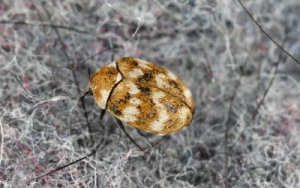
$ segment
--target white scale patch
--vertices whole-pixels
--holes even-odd
[[[116,68],[116,62],[115,62],[108,64],[107,67],[112,67]]]
[[[141,59],[135,58],[135,60],[139,62],[139,66],[143,68],[144,69],[151,69],[149,70],[153,69],[146,64],[150,64],[150,63],[146,61]]]
[[[187,89],[185,89],[183,93],[186,98],[190,101],[191,101],[192,97],[192,96],[191,92]]]
[[[110,92],[109,90],[103,90],[99,93],[101,93],[101,97],[100,101],[97,101],[98,105],[103,109],[105,109],[106,105]]]
[[[130,97],[130,103],[134,105],[140,105],[142,103],[141,100],[140,100],[136,98],[132,97],[131,99]]]
[[[131,82],[129,82],[126,84],[129,88],[129,93],[132,94],[136,94],[140,92],[140,91],[134,83],[130,81]]]
[[[189,109],[185,108],[180,108],[179,111],[180,118],[183,123],[186,122],[189,112],[190,113]]]
[[[169,118],[169,117],[166,110],[162,110],[161,112],[160,110],[159,119],[153,122],[152,121],[151,128],[154,130],[159,132],[160,131],[164,129],[164,125],[166,121],[167,122]]]
[[[159,92],[153,92],[152,95],[152,99],[156,100],[161,98],[165,97],[165,93],[161,91],[157,91]]]
[[[142,70],[140,69],[135,69],[137,68],[133,69],[130,73],[129,71],[128,75],[131,79],[132,78],[136,78],[143,75],[144,74]]]
[[[163,88],[167,86],[168,85],[165,81],[166,76],[163,74],[158,74],[158,76],[157,74],[155,78],[156,82],[160,88]]]
[[[168,71],[168,75],[172,80],[176,80],[177,78],[174,74]]]
[[[155,104],[159,109],[159,116],[158,120],[155,121],[151,123],[151,127],[154,131],[158,131],[158,132],[164,129],[165,122],[167,122],[169,118],[168,114],[166,110],[163,105],[159,102],[159,99],[163,98],[166,95],[162,92],[160,91],[158,92],[154,92],[152,93],[152,97],[153,101]]]
[[[116,83],[118,83],[122,78],[122,76],[119,72],[116,79]]]
[[[133,106],[128,106],[130,107],[126,107],[122,112],[123,115],[122,116],[120,119],[126,122],[134,122],[138,119],[136,117],[139,113],[139,109],[138,111],[137,107]]]

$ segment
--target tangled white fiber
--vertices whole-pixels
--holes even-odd
[[[275,45],[258,27],[237,0],[152,0],[62,0],[58,1],[22,0],[1,0],[0,6],[0,187],[101,187],[150,188],[243,187],[274,187],[278,188],[293,187],[300,187],[300,135],[300,83],[300,65]],[[125,136],[109,113],[105,114],[103,121],[99,122],[100,110],[92,96],[86,96],[83,103],[79,99],[88,89],[87,85],[90,75],[105,64],[124,56],[133,56],[156,63],[175,73],[188,85],[195,99],[196,109],[194,119],[187,128],[167,137],[155,149],[150,147],[146,138],[153,144],[163,137],[146,133],[146,137],[141,136],[135,128],[125,125],[127,131],[135,141],[145,148],[150,148],[148,152],[141,151]],[[296,59],[300,60],[300,0],[242,0],[243,4],[252,16],[273,39]],[[95,155],[41,178],[35,178],[89,154],[98,145],[100,145]],[[86,59],[101,51],[100,54],[84,62]]]

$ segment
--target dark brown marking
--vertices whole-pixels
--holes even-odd
[[[175,106],[167,104],[165,104],[165,106],[168,112],[176,113],[177,112],[177,108]]]
[[[121,105],[124,104],[128,103],[127,102],[130,98],[130,94],[128,93],[126,93],[123,98],[115,101],[115,103],[117,103]]]
[[[139,65],[138,64],[135,60],[131,60],[133,61],[129,61],[130,65],[135,67]]]
[[[126,101],[130,99],[130,93],[129,95],[128,91],[124,97]]]
[[[154,113],[147,113],[146,115],[147,119],[152,119],[156,117],[157,115],[157,114],[153,112]]]
[[[149,87],[138,87],[138,89],[140,89],[142,93],[146,95],[150,95],[150,91],[151,92]]]
[[[123,57],[118,60],[120,61],[122,61],[120,62],[128,60],[130,58],[126,57]]]
[[[138,78],[138,81],[149,81],[153,79],[153,75],[149,73],[146,73],[144,74]]]
[[[166,128],[169,129],[173,129],[175,127],[177,127],[175,126],[179,123],[178,122],[177,120],[170,119],[169,121],[168,119],[166,126],[167,124]]]
[[[114,105],[111,105],[110,109],[114,114],[119,116],[120,115],[123,113],[115,106],[117,105],[112,104]]]
[[[173,80],[169,80],[169,84],[177,89],[180,89],[177,82]]]
[[[150,102],[150,106],[155,106],[155,104],[151,98],[149,104]]]

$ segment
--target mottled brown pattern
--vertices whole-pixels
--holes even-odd
[[[115,89],[111,95],[111,97],[109,101],[108,106],[116,106],[119,111],[123,111],[126,107],[131,106],[136,106],[138,110],[139,109],[140,113],[137,117],[137,121],[133,122],[126,122],[129,124],[137,128],[145,130],[148,130],[149,125],[149,121],[152,121],[157,119],[158,118],[157,113],[158,113],[156,108],[152,100],[149,96],[144,94],[140,92],[136,94],[130,94],[129,93],[130,97],[134,97],[140,100],[141,100],[142,104],[136,105],[131,104],[129,100],[123,100],[125,95],[129,92],[129,87],[125,84],[127,84],[127,80],[123,80]],[[124,114],[118,115],[108,109],[108,110],[121,120],[123,119]]]
[[[154,131],[151,127],[151,123],[159,118],[159,114],[162,109],[155,105],[152,99],[152,95],[148,95],[142,92],[135,94],[130,94],[130,96],[141,100],[141,104],[137,105],[131,104],[129,100],[125,100],[124,96],[128,94],[129,88],[127,85],[128,82],[125,78],[115,89],[111,95],[108,105],[109,107],[113,107],[115,109],[108,108],[108,111],[121,120],[124,120],[124,114],[118,114],[114,112],[122,112],[126,107],[131,106],[136,106],[140,113],[136,117],[137,121],[125,121],[130,125],[136,128],[151,132],[158,134],[170,134],[179,130],[189,124],[192,119],[191,113],[185,122],[181,122],[178,111],[177,109],[182,108],[187,108],[187,106],[181,101],[173,98],[171,94],[167,94],[159,100],[162,105],[163,103],[163,108],[167,109],[169,117],[170,117],[168,121],[165,126],[165,129],[159,132]],[[157,92],[162,91],[157,88],[149,87],[150,93]],[[143,86],[136,84],[138,88]]]
[[[144,72],[144,75],[139,77],[138,80],[140,82],[146,81],[147,82],[153,79],[153,75],[146,72],[145,74]]]
[[[119,59],[116,63],[118,67],[113,67],[112,64],[105,66],[96,72],[90,79],[89,86],[92,91],[97,102],[101,101],[101,91],[111,91],[106,105],[109,112],[117,118],[126,122],[133,127],[158,134],[170,134],[176,132],[190,123],[192,119],[192,113],[194,110],[194,100],[187,100],[183,93],[187,88],[182,81],[178,78],[173,79],[168,75],[168,71],[152,63],[144,63],[138,59],[129,57]],[[166,85],[159,86],[156,81],[156,76],[160,74],[160,77]],[[122,74],[122,80],[117,84],[117,76]],[[135,73],[129,74],[132,70],[138,70],[139,75]],[[129,77],[129,75],[133,75],[133,77]]]
[[[168,77],[169,79],[168,73],[169,71],[159,66],[149,62],[147,65],[152,69],[146,69],[139,66],[139,59],[131,57],[126,57],[119,59],[117,62],[119,69],[122,73],[126,80],[127,76],[126,72],[127,73],[134,68],[138,68],[142,70],[144,73],[143,75],[133,80],[135,81],[132,81],[136,83],[138,82],[142,85],[146,84],[150,87],[157,87],[157,84],[155,80],[156,75],[161,74],[165,75],[167,79]],[[178,78],[176,80],[168,79],[165,80],[169,84],[162,88],[160,88],[164,91],[169,93],[178,99],[182,101],[188,105],[192,112],[194,111],[194,100],[188,101],[186,98],[183,94],[183,90],[188,90],[187,86]]]

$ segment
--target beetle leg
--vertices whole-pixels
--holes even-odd
[[[36,181],[42,178],[58,171],[67,167],[83,160],[93,155],[95,155],[100,146],[100,144],[95,148],[97,149],[91,150],[93,151],[89,154],[70,163],[59,167],[43,175],[39,176],[35,178]]]
[[[111,62],[115,61],[114,60],[114,53],[113,51],[111,58]]]
[[[90,90],[86,92],[85,92],[83,96],[80,97],[80,100],[82,104],[82,106],[84,110],[85,117],[89,132],[91,134],[92,132],[90,123],[88,119],[88,114],[86,110],[85,102],[84,101],[84,97],[87,95],[92,95],[92,91]],[[92,142],[94,142],[93,138],[92,137],[91,135],[90,137]]]
[[[154,149],[154,148],[158,147],[159,144],[163,141],[169,140],[170,139],[170,135],[163,135],[162,139],[161,139],[155,143],[153,144],[149,141],[147,137],[144,133],[137,129],[136,129],[139,135],[143,137],[144,137],[147,142],[151,147],[150,149]],[[147,150],[149,150],[148,148]]]
[[[89,89],[89,91],[85,92],[80,98],[80,100],[83,104],[84,97],[87,95],[93,95],[92,91]]]
[[[154,146],[150,143],[150,142],[145,134],[140,131],[141,130],[136,129],[139,135],[145,138],[146,141],[151,148]]]
[[[100,118],[99,117],[101,123],[101,121],[102,121],[105,114],[106,110],[101,109]]]
[[[142,151],[144,151],[144,149],[136,143],[126,131],[125,128],[123,124],[119,119],[115,118],[118,124],[121,129],[131,141],[134,145],[135,145]]]

